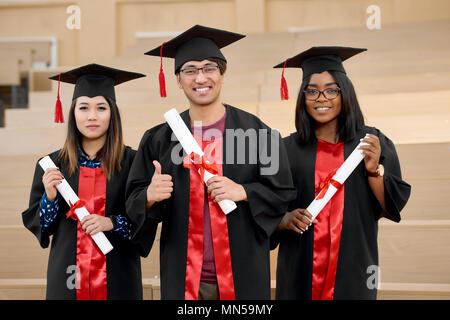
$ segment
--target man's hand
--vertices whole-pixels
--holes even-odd
[[[165,174],[161,174],[161,166],[159,162],[155,160],[153,163],[155,167],[155,171],[150,184],[147,190],[147,209],[149,209],[155,202],[159,202],[166,199],[170,198],[173,191],[173,184],[171,175]]]
[[[226,177],[222,176],[217,176],[210,178],[207,182],[207,190],[210,195],[211,199],[215,202],[219,202],[225,199],[234,201],[234,202],[246,200],[247,202],[247,195],[243,186],[234,182],[230,179]]]

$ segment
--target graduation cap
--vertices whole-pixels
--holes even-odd
[[[145,53],[147,55],[157,56],[161,58],[161,62],[159,78],[160,84],[160,93],[161,97],[166,97],[165,84],[165,80],[162,65],[162,57],[174,58],[175,62],[175,73],[177,73],[181,66],[188,61],[200,61],[212,58],[220,59],[226,62],[226,60],[220,49],[228,45],[245,37],[245,35],[199,25],[196,25],[158,47]]]
[[[136,73],[108,67],[97,64],[89,64],[48,78],[52,80],[58,80],[58,86],[57,99],[55,111],[55,122],[60,123],[64,122],[62,112],[62,108],[59,95],[60,82],[75,84],[72,101],[81,96],[89,96],[87,97],[103,96],[109,98],[115,101],[115,93],[114,86],[138,78],[145,77],[145,74]]]
[[[325,71],[336,71],[346,73],[344,68],[342,62],[355,55],[368,50],[364,48],[359,48],[332,46],[322,46],[318,47],[314,47],[302,52],[295,56],[287,59],[283,62],[273,67],[276,68],[283,68],[281,82],[281,100],[288,100],[288,93],[286,81],[284,77],[284,68],[302,68],[303,72],[303,79],[315,73],[321,73]]]

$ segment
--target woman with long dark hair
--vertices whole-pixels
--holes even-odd
[[[314,47],[287,60],[275,67],[299,67],[303,69],[303,78],[297,100],[295,119],[296,132],[283,139],[289,156],[292,174],[297,191],[297,197],[291,204],[272,238],[272,249],[279,245],[277,268],[277,282],[276,299],[376,299],[379,269],[377,243],[378,221],[382,216],[396,222],[401,221],[400,212],[410,196],[410,186],[402,180],[399,161],[392,141],[376,128],[366,126],[353,86],[341,62],[365,50],[345,47]],[[360,147],[365,157],[313,222],[312,216],[306,209],[361,140],[368,144]]]
[[[120,115],[116,102],[114,86],[123,82],[144,76],[144,75],[111,68],[95,64],[91,64],[49,78],[55,80],[75,84],[73,99],[69,113],[67,136],[63,148],[49,155],[58,168],[43,170],[37,163],[30,195],[29,208],[22,213],[23,223],[37,238],[42,248],[48,248],[52,236],[47,275],[46,299],[142,299],[142,284],[140,256],[148,254],[143,248],[130,240],[136,227],[130,224],[125,208],[125,188],[127,176],[136,152],[123,144],[122,129]],[[56,187],[64,177],[91,214],[79,221],[75,218],[69,220],[69,207],[58,193]],[[90,236],[103,231],[114,248],[105,256],[96,245]]]

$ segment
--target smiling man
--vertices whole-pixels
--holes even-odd
[[[146,54],[175,59],[175,73],[179,86],[183,91],[189,103],[189,109],[181,113],[181,117],[205,153],[204,159],[184,160],[179,143],[173,136],[170,127],[165,123],[148,130],[142,138],[127,184],[127,209],[136,225],[142,225],[144,221],[162,222],[160,249],[161,299],[270,299],[270,266],[269,237],[280,221],[287,207],[288,202],[296,196],[285,151],[280,142],[280,136],[253,115],[223,103],[220,95],[226,72],[226,59],[219,49],[244,37],[235,33],[196,25],[183,33]],[[216,203],[225,199],[232,200],[237,204],[237,208],[226,216]],[[217,172],[217,176],[210,179],[204,184],[198,171],[201,166]],[[265,171],[274,162],[277,170]],[[155,234],[148,234],[149,242],[154,238]]]

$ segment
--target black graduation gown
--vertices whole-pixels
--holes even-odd
[[[67,285],[68,279],[75,272],[67,273],[68,267],[76,265],[77,240],[77,221],[66,219],[65,214],[70,208],[62,197],[59,198],[59,211],[56,218],[45,232],[41,232],[39,212],[39,202],[45,191],[42,181],[43,171],[37,162],[32,185],[29,203],[29,208],[22,213],[23,223],[37,238],[42,248],[48,248],[52,235],[47,274],[47,282],[46,299],[76,299],[76,289],[69,290]],[[140,256],[149,254],[144,246],[137,245],[128,240],[124,240],[115,232],[105,232],[106,236],[113,246],[113,250],[106,255],[107,285],[107,299],[142,299],[142,281]],[[113,178],[106,183],[106,195],[105,216],[116,215],[126,215],[125,206],[125,189],[127,176],[136,152],[127,146],[121,161],[121,171],[114,174]],[[59,168],[71,187],[78,193],[79,171],[78,168],[73,176],[69,176],[67,164],[57,161],[59,150],[49,155]]]
[[[377,244],[378,222],[382,209],[368,183],[364,162],[363,160],[344,183],[344,209],[335,283],[334,299],[376,299],[377,289],[369,289],[367,284],[369,277],[375,273],[369,266],[378,266],[378,248]],[[273,250],[279,244],[277,267],[277,276],[276,299],[311,299],[313,259],[314,225],[301,235],[291,231],[276,231],[271,238],[271,245]],[[367,132],[379,136],[381,148],[380,162],[385,168],[384,178],[386,210],[387,219],[397,222],[401,221],[400,212],[405,205],[410,195],[411,186],[402,180],[399,160],[393,143],[377,129],[370,127],[366,127],[358,131],[354,139],[344,144],[344,158],[348,157]],[[283,139],[287,150],[294,182],[297,189],[297,197],[289,206],[289,211],[299,208],[306,208],[314,198],[315,168],[317,140],[302,146],[298,141],[298,134],[294,133]]]
[[[171,141],[172,131],[165,122],[147,131],[142,138],[127,184],[127,208],[133,223],[140,225],[146,217],[156,224],[162,220],[160,251],[161,299],[184,299],[188,235],[190,173],[182,164],[173,164],[170,154],[179,141]],[[290,201],[294,199],[295,194],[286,153],[278,133],[275,138],[279,146],[279,171],[273,175],[260,175],[261,162],[249,164],[249,148],[256,148],[258,144],[246,147],[246,164],[237,164],[236,139],[233,164],[225,164],[227,139],[224,132],[223,139],[223,175],[244,186],[249,202],[243,201],[237,202],[237,209],[226,216],[229,235],[232,267],[236,299],[270,299],[270,236],[278,225]],[[162,174],[171,174],[174,188],[171,198],[154,204],[148,214],[145,213],[146,191],[154,172],[153,160],[158,160],[162,167]],[[269,135],[271,130],[255,116],[226,104],[225,132],[230,129],[266,129]],[[180,115],[190,129],[190,119],[188,109]],[[262,145],[258,151],[263,151],[268,145]],[[147,236],[154,239],[154,233]]]

